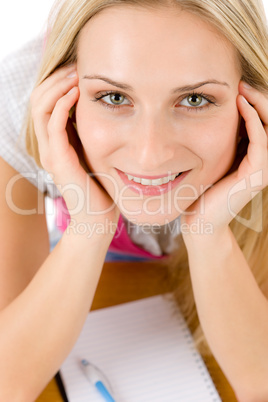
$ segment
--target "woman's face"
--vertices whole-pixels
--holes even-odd
[[[151,10],[130,6],[116,6],[104,10],[91,19],[81,32],[78,44],[78,68],[80,96],[76,109],[77,128],[84,150],[86,160],[92,172],[96,173],[99,181],[114,200],[125,217],[136,224],[163,224],[173,220],[189,207],[207,188],[221,178],[230,168],[235,157],[239,119],[236,100],[241,72],[235,49],[215,29],[192,14],[171,8]]]

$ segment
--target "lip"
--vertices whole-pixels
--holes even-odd
[[[150,196],[155,196],[166,193],[176,187],[188,174],[191,170],[186,171],[184,172],[174,180],[162,185],[154,186],[144,185],[135,182],[127,178],[126,174],[129,174],[133,176],[152,180],[161,178],[167,176],[167,174],[155,176],[148,176],[126,173],[123,172],[118,169],[116,169],[117,172],[124,184],[131,188],[135,193],[142,194]]]

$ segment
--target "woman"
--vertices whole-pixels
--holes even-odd
[[[16,170],[2,159],[1,189],[10,197],[1,201],[2,220],[1,239],[5,246],[2,255],[1,325],[5,329],[0,338],[0,353],[5,364],[0,371],[0,394],[3,400],[33,400],[57,370],[76,340],[90,307],[108,248],[114,235],[120,211],[128,222],[159,230],[155,237],[161,242],[163,231],[180,216],[180,228],[187,251],[194,294],[201,324],[210,347],[240,400],[266,400],[268,396],[267,384],[268,302],[264,295],[267,290],[267,277],[263,258],[255,263],[260,266],[265,287],[259,288],[229,226],[232,219],[253,197],[267,186],[268,178],[267,154],[267,81],[267,35],[260,2],[240,1],[182,1],[78,1],[64,1],[59,8],[49,33],[35,90],[32,94],[27,126],[27,145],[29,153],[52,177],[58,192],[46,174],[31,175],[20,170],[35,186],[24,178],[18,179]],[[37,185],[42,192],[46,190],[54,197],[63,195],[71,220],[59,243],[49,255],[46,225]],[[265,237],[262,233],[255,236],[261,250],[265,250]],[[249,144],[244,156],[240,154],[241,144],[248,138]],[[25,235],[26,243],[21,245],[21,230]],[[34,373],[29,383],[28,370]],[[251,228],[253,223],[249,220],[244,222]],[[82,225],[89,230],[78,230]],[[267,191],[263,201],[267,204]]]

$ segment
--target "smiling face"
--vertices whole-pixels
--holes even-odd
[[[77,128],[84,150],[85,157],[91,171],[97,174],[98,179],[128,219],[136,223],[163,224],[173,220],[212,184],[221,178],[230,168],[235,156],[239,118],[236,101],[241,73],[235,50],[215,29],[192,14],[173,8],[149,10],[145,8],[129,6],[116,6],[105,9],[91,19],[82,30],[79,37],[77,66],[79,78],[80,97],[76,109]]]

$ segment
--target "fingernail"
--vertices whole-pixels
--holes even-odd
[[[67,78],[73,78],[77,76],[77,72],[75,71],[73,71],[67,75]]]
[[[242,101],[247,104],[249,104],[245,97],[242,95],[241,94],[242,98]]]
[[[248,83],[244,82],[243,83],[243,87],[246,89],[250,89],[248,90],[252,89],[252,85],[251,87]]]
[[[74,87],[66,94],[69,95],[73,94],[76,88],[77,87]]]

